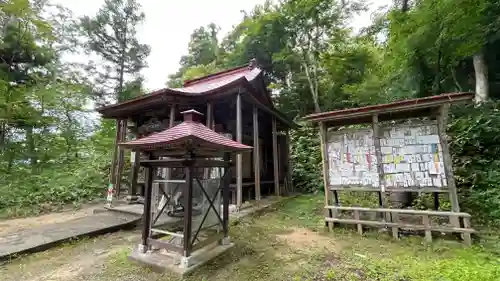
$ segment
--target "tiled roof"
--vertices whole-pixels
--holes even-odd
[[[184,121],[183,123],[166,130],[151,135],[146,137],[119,144],[123,147],[131,149],[148,150],[164,149],[168,148],[173,149],[182,147],[186,140],[191,139],[193,140],[193,144],[197,146],[199,150],[218,150],[228,152],[235,152],[249,150],[253,148],[232,140],[208,128],[199,122],[189,121]]]
[[[240,79],[245,79],[250,82],[262,72],[262,70],[258,68],[241,67],[232,71],[221,73],[223,74],[216,74],[201,78],[196,80],[186,81],[185,86],[181,88],[173,88],[172,90],[181,92],[185,93],[198,94],[203,94],[222,87],[236,81]]]

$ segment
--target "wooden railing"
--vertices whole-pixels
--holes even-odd
[[[393,237],[398,239],[400,229],[411,230],[421,230],[425,231],[425,241],[432,242],[432,232],[459,233],[464,241],[467,245],[471,245],[471,234],[475,232],[470,223],[471,214],[460,212],[435,211],[400,209],[372,208],[356,207],[332,206],[324,207],[329,210],[329,216],[324,218],[330,229],[336,223],[357,225],[357,229],[360,234],[363,234],[363,226],[382,227],[391,228]],[[445,225],[440,224],[438,225],[432,223],[431,217],[446,217],[449,224]],[[402,215],[414,217],[421,217],[421,223],[414,223],[401,220]],[[351,211],[353,218],[346,218],[338,216],[341,211]],[[361,217],[365,213],[371,214],[368,219]]]

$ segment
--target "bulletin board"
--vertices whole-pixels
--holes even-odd
[[[379,174],[377,170],[377,160],[373,138],[373,130],[368,129],[364,130],[354,130],[334,132],[329,132],[328,145],[329,177],[330,185],[335,186],[343,186],[347,187],[352,186],[375,187],[379,187]]]
[[[387,188],[410,187],[430,187],[439,188],[447,186],[444,168],[442,149],[439,138],[437,124],[432,124],[412,125],[401,125],[390,128],[386,128],[382,129],[383,137],[380,141],[384,176],[384,184]]]
[[[372,129],[364,129],[329,131],[327,149],[330,186],[346,188],[356,187],[389,189],[404,188],[441,188],[447,186],[442,149],[439,138],[437,124],[431,121],[414,125],[408,125],[404,124],[380,128],[380,140],[381,162],[379,167],[374,138]]]

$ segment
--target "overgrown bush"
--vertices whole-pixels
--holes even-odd
[[[291,156],[293,168],[292,176],[294,185],[297,189],[306,192],[315,192],[324,190],[324,187],[322,177],[322,166],[321,159],[320,142],[317,129],[306,123],[301,123],[299,128],[291,132]]]
[[[0,177],[0,213],[6,213],[10,216],[24,215],[33,213],[49,211],[56,209],[64,205],[84,202],[96,198],[103,198],[107,181],[108,172],[105,166],[109,163],[109,160],[99,159],[80,159],[71,163],[56,165],[44,170],[40,173],[34,175],[28,168],[24,171],[18,170],[14,173]]]
[[[455,180],[459,191],[461,209],[471,213],[476,221],[489,224],[494,223],[498,224],[500,216],[500,103],[492,102],[479,107],[467,106],[455,107],[449,121],[448,133],[450,137],[450,149],[453,159]]]

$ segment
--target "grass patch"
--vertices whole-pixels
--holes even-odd
[[[253,281],[262,280],[281,281],[285,280],[318,281],[336,280],[393,281],[460,281],[464,280],[485,281],[500,280],[500,246],[496,238],[484,239],[481,243],[471,247],[466,247],[460,242],[438,239],[430,245],[424,245],[422,237],[404,237],[399,241],[395,241],[386,233],[368,232],[360,237],[354,230],[337,228],[332,232],[327,232],[324,228],[322,204],[323,197],[310,195],[298,197],[281,203],[262,215],[243,219],[240,223],[231,228],[232,240],[237,244],[230,251],[197,270],[185,280],[198,281],[232,280],[237,281],[249,280]],[[114,243],[118,248],[92,268],[100,268],[87,275],[83,272],[79,277],[71,280],[115,281],[122,280],[173,281],[179,279],[169,274],[158,274],[128,261],[127,256],[137,241],[124,240],[120,242],[113,239]],[[69,251],[73,247],[66,247],[57,251],[58,256],[64,255],[64,248]],[[80,243],[91,243],[87,241]]]
[[[230,252],[194,272],[187,280],[302,280],[321,281],[325,280],[437,281],[482,280],[487,281],[500,280],[498,247],[486,247],[482,244],[467,248],[459,242],[436,239],[436,242],[429,246],[425,245],[422,237],[405,237],[396,242],[387,234],[380,234],[374,231],[361,236],[349,229],[336,229],[331,233],[325,232],[323,219],[323,197],[310,195],[298,197],[275,206],[273,210],[258,217],[247,218],[230,230],[236,245]],[[120,276],[132,275],[139,280],[156,280],[169,281],[178,279],[168,274],[161,275],[137,266],[129,266],[122,253],[116,255],[108,268],[119,268]]]

